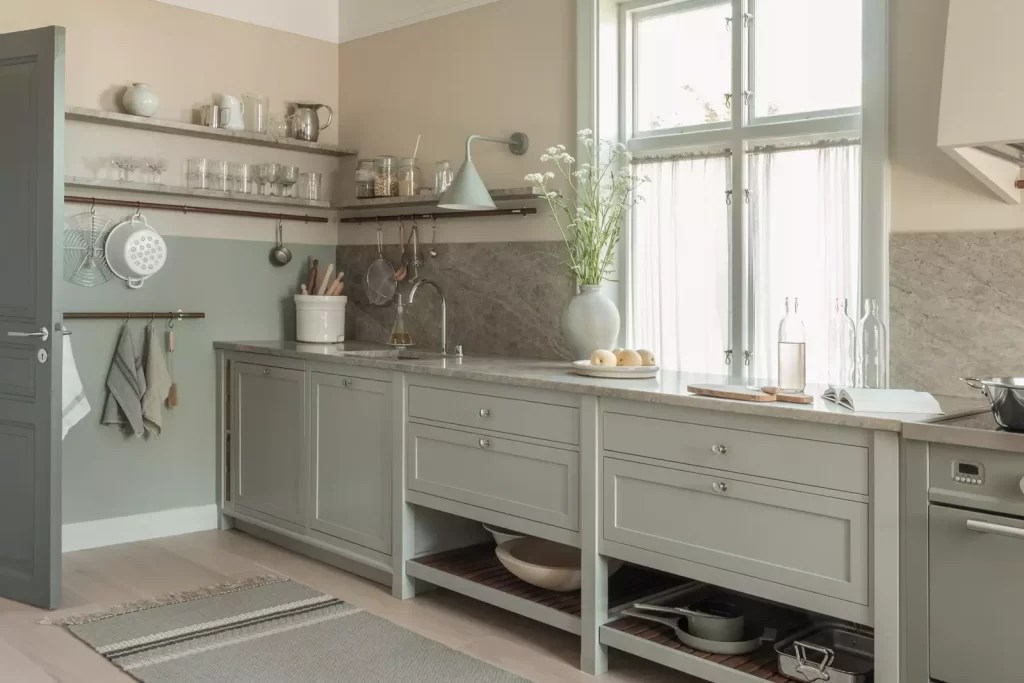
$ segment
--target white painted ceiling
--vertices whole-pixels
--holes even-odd
[[[335,43],[345,42],[493,2],[497,0],[174,0],[156,0],[163,3]]]

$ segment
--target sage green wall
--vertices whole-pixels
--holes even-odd
[[[206,320],[180,322],[176,327],[176,352],[173,357],[174,374],[180,389],[181,406],[166,411],[162,435],[138,439],[99,424],[105,396],[104,383],[121,321],[69,321],[75,358],[93,411],[67,435],[63,450],[63,517],[65,524],[210,504],[215,501],[215,382],[213,340],[294,339],[294,309],[291,299],[310,254],[328,264],[335,256],[334,245],[289,245],[295,257],[289,266],[275,269],[267,263],[271,242],[166,237],[169,255],[167,266],[140,290],[129,290],[120,279],[95,288],[84,288],[65,282],[61,291],[63,311],[178,310],[206,312]],[[146,321],[132,321],[130,325],[139,351]],[[162,331],[166,323],[156,322]]]

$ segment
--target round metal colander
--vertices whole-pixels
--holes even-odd
[[[378,258],[369,265],[366,275],[366,292],[370,304],[378,306],[384,306],[390,304],[395,294],[397,287],[397,283],[395,279],[395,267],[383,256],[383,243],[382,230],[378,227],[377,232]]]

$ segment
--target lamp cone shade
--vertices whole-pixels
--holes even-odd
[[[458,172],[451,185],[442,196],[437,207],[444,209],[465,211],[486,210],[492,210],[497,207],[470,157],[465,162]]]

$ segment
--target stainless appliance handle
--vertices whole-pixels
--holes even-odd
[[[45,327],[41,327],[39,332],[28,333],[20,332],[9,332],[6,334],[10,337],[17,337],[21,338],[30,337],[40,337],[42,342],[46,342],[49,338],[50,334],[48,329]]]
[[[967,520],[966,525],[969,530],[982,533],[986,533],[1004,536],[1017,539],[1024,540],[1024,529],[976,520]]]

